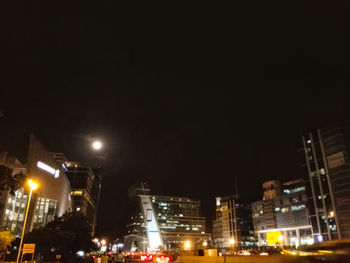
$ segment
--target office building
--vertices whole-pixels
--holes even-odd
[[[254,236],[254,232],[250,205],[239,200],[235,194],[234,196],[222,197],[216,197],[216,217],[213,223],[213,242],[214,246],[218,248],[239,247],[251,247],[257,244]]]
[[[307,205],[307,198],[305,190],[304,180],[300,179],[286,182],[281,185],[279,181],[277,180],[270,181],[263,184],[264,196],[263,200],[255,202],[251,204],[254,228],[254,231],[258,239],[258,246],[281,244],[280,245],[296,246],[312,244],[314,243],[312,226],[309,219],[309,213]]]
[[[29,140],[29,147],[27,153],[27,158],[22,162],[15,158],[10,156],[5,152],[1,154],[1,165],[11,169],[13,175],[21,172],[28,175],[32,180],[38,183],[38,188],[33,192],[31,202],[29,209],[26,231],[30,231],[34,228],[43,226],[54,219],[55,216],[61,216],[67,211],[71,210],[71,198],[70,194],[71,190],[69,182],[62,167],[57,164],[52,156],[45,146],[32,134]],[[0,200],[0,226],[1,230],[8,230],[17,235],[21,233],[23,227],[25,212],[28,200],[28,187],[22,187],[12,195],[8,192],[2,190]]]
[[[136,247],[140,250],[155,250],[159,248],[177,250],[183,250],[186,241],[189,247],[194,248],[202,246],[203,242],[211,240],[211,235],[205,232],[205,218],[200,215],[200,201],[195,200],[185,197],[166,196],[150,195],[150,189],[141,184],[141,186],[132,189],[138,189],[137,202],[137,212],[132,216],[130,224],[128,226],[128,234],[125,239],[124,249],[131,251]]]
[[[76,162],[65,162],[65,173],[69,181],[71,186],[72,206],[73,211],[82,212],[86,217],[90,225],[91,225],[92,235],[94,235],[96,226],[97,214],[99,200],[100,196],[101,186],[101,168],[97,168],[93,169],[87,166],[82,165]]]
[[[303,147],[301,152],[303,160],[307,180],[308,198],[310,210],[310,218],[312,223],[314,236],[316,241],[328,240],[344,238],[350,238],[350,161],[349,157],[350,143],[350,124],[345,122],[338,125],[317,130],[302,137]]]

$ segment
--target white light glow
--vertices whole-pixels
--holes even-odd
[[[100,150],[102,147],[102,143],[99,141],[95,141],[92,143],[92,147],[96,150]]]
[[[37,167],[53,175],[54,175],[55,178],[58,178],[59,176],[59,170],[56,170],[50,166],[46,164],[39,161],[37,163]]]

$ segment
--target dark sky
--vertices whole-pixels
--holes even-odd
[[[69,159],[90,163],[101,163],[105,168],[98,230],[100,235],[116,236],[123,233],[128,210],[126,188],[138,180],[148,181],[154,193],[187,196],[203,200],[203,214],[212,219],[213,196],[233,194],[234,178],[238,178],[239,193],[247,200],[260,199],[260,185],[265,180],[276,178],[283,180],[302,176],[297,151],[303,131],[325,125],[340,116],[347,118],[349,111],[349,93],[345,90],[343,61],[344,51],[340,12],[324,6],[313,6],[311,10],[299,6],[273,8],[244,1],[228,6],[219,3],[183,4],[171,1],[138,3],[130,1],[107,3],[67,5],[61,3],[29,4],[22,6],[16,3],[10,4],[2,16],[2,59],[0,107],[5,110],[5,116],[0,119],[0,150],[8,150],[20,156],[30,132],[36,134],[51,151],[64,152]],[[101,138],[106,145],[98,156],[89,149],[89,140],[94,137]]]

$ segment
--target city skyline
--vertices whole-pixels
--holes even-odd
[[[3,112],[0,118],[0,151],[11,151],[21,160],[20,151],[27,142],[29,134],[34,133],[51,151],[64,153],[68,159],[86,164],[100,164],[104,167],[97,233],[101,235],[122,235],[128,214],[127,187],[140,180],[148,182],[156,194],[173,196],[177,194],[201,200],[204,212],[209,221],[214,218],[214,197],[234,195],[236,178],[240,195],[250,201],[260,200],[262,192],[261,184],[271,179],[292,180],[303,175],[298,151],[302,146],[301,135],[341,119],[350,117],[349,94],[344,85],[343,78],[342,52],[339,43],[340,28],[331,26],[322,14],[312,16],[298,11],[298,22],[294,21],[296,14],[277,13],[270,10],[235,9],[220,16],[209,6],[202,6],[206,10],[195,20],[189,10],[179,21],[176,10],[145,6],[134,9],[126,2],[108,8],[99,6],[91,13],[72,14],[52,4],[54,11],[46,13],[38,9],[33,10],[36,19],[26,19],[24,13],[8,11],[6,18],[17,21],[10,24],[5,33],[7,50],[2,63],[6,66],[0,99],[0,108]],[[104,146],[99,152],[90,151],[90,142],[96,138],[100,139]],[[213,21],[207,21],[206,11],[213,16]]]

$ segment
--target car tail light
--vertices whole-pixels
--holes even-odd
[[[259,256],[268,256],[270,255],[266,252],[263,252],[259,253]]]

